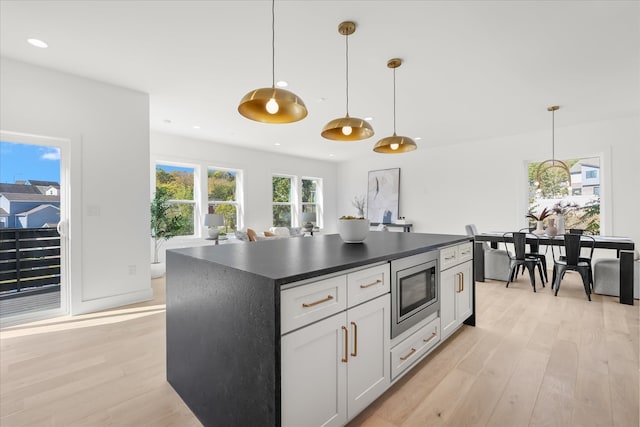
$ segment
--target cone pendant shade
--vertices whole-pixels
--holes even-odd
[[[346,21],[339,24],[338,30],[340,34],[345,36],[346,50],[346,113],[345,117],[334,119],[327,123],[323,128],[321,134],[325,138],[338,141],[348,142],[362,140],[374,136],[374,131],[371,125],[363,119],[350,117],[348,110],[349,104],[348,47],[348,36],[355,32],[356,26],[354,22]]]
[[[249,92],[242,99],[238,107],[238,111],[242,116],[255,121],[274,124],[292,123],[304,119],[308,114],[307,109],[303,101],[296,95],[289,91],[275,87],[275,0],[272,0],[272,86],[267,88],[260,88]]]

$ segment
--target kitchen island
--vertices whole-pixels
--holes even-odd
[[[242,425],[279,426],[282,421],[281,365],[282,353],[281,295],[284,289],[353,274],[373,266],[382,266],[391,261],[470,241],[469,236],[409,233],[370,232],[365,242],[358,244],[344,244],[338,235],[326,235],[302,238],[281,239],[234,245],[197,247],[167,251],[167,273],[166,286],[167,380],[205,426]],[[464,323],[475,325],[474,309]],[[378,298],[389,304],[388,293]]]

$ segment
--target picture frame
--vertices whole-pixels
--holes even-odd
[[[372,223],[391,224],[395,223],[399,216],[400,168],[393,168],[389,169],[368,171],[367,209],[367,217]]]

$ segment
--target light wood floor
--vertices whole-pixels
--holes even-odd
[[[558,297],[553,297],[548,287],[533,294],[525,277],[505,289],[504,283],[488,281],[477,285],[477,327],[464,327],[354,420],[349,426],[553,426],[616,426],[635,427],[639,424],[639,306],[622,306],[614,298],[595,295],[591,304],[587,301],[576,275],[563,283]],[[0,330],[0,423],[3,427],[24,426],[193,426],[201,425],[165,380],[165,331],[164,280],[153,281],[156,299],[148,303],[81,316],[61,318]]]

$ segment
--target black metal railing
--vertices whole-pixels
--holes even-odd
[[[60,236],[55,228],[36,228],[14,229],[0,229],[0,294],[13,293],[46,288],[56,284],[59,290],[60,280]]]

